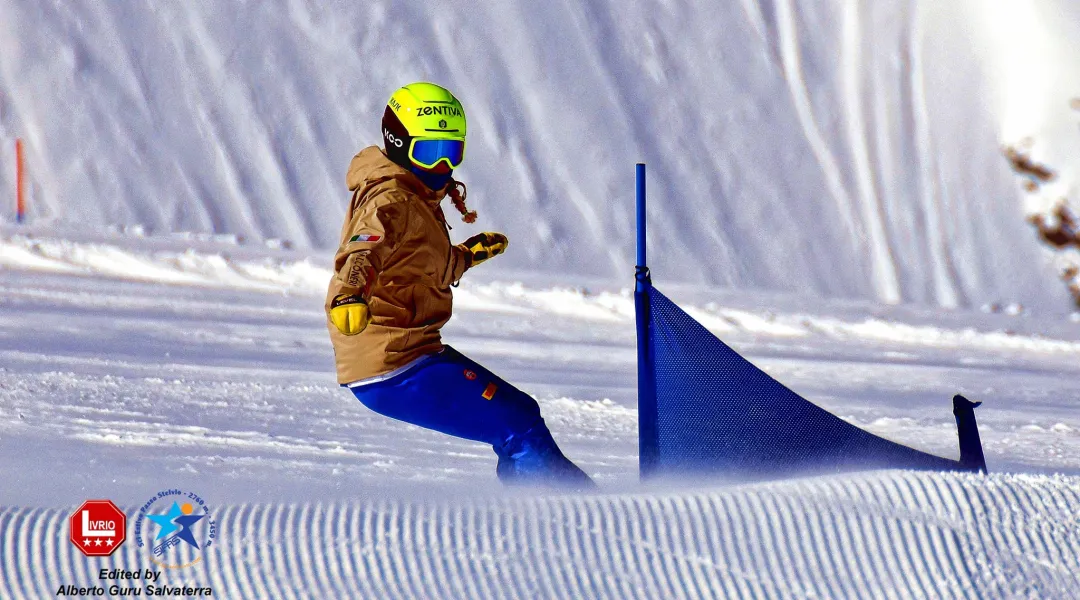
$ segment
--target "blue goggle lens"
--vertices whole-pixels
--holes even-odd
[[[420,139],[413,142],[410,158],[420,166],[431,168],[444,159],[449,162],[452,168],[457,168],[463,161],[465,144],[463,140],[446,140]]]

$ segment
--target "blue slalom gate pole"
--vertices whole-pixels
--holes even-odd
[[[636,211],[637,233],[637,268],[642,269],[647,268],[646,247],[646,174],[644,163],[638,163],[636,166]],[[642,280],[638,278],[638,290],[641,286]]]
[[[657,423],[658,415],[655,385],[649,339],[649,291],[652,285],[647,263],[646,250],[646,186],[645,163],[637,163],[636,169],[637,262],[635,272],[635,300],[637,335],[639,436],[639,476],[645,478],[656,470],[658,459],[658,432]]]

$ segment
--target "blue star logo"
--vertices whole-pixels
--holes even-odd
[[[176,502],[173,502],[169,512],[163,515],[145,515],[162,528],[156,536],[155,540],[160,539],[178,530],[178,526],[174,524],[174,520],[184,515]]]
[[[185,515],[176,519],[176,522],[182,527],[177,536],[181,539],[188,543],[196,549],[198,550],[199,546],[194,537],[191,527],[195,523],[205,517],[205,515]]]
[[[176,532],[176,536],[199,550],[199,546],[194,537],[191,527],[207,515],[185,514],[175,501],[169,511],[161,515],[145,515],[162,529],[156,534],[155,541]]]

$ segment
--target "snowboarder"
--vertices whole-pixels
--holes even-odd
[[[467,270],[505,251],[509,242],[504,234],[484,232],[453,246],[440,202],[448,195],[466,222],[473,222],[477,214],[466,209],[464,185],[452,179],[452,171],[461,164],[465,153],[466,117],[459,100],[439,85],[422,82],[399,88],[389,100],[382,118],[383,149],[371,145],[354,156],[347,173],[347,186],[352,192],[325,304],[339,382],[350,389],[363,405],[382,415],[462,438],[491,444],[498,458],[497,475],[505,483],[540,483],[585,488],[593,487],[589,477],[562,454],[545,424],[535,400],[441,341],[440,330],[452,315],[452,288]]]

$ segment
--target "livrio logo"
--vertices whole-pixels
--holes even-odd
[[[109,556],[126,540],[126,515],[110,500],[88,500],[69,518],[69,539],[85,556]]]

